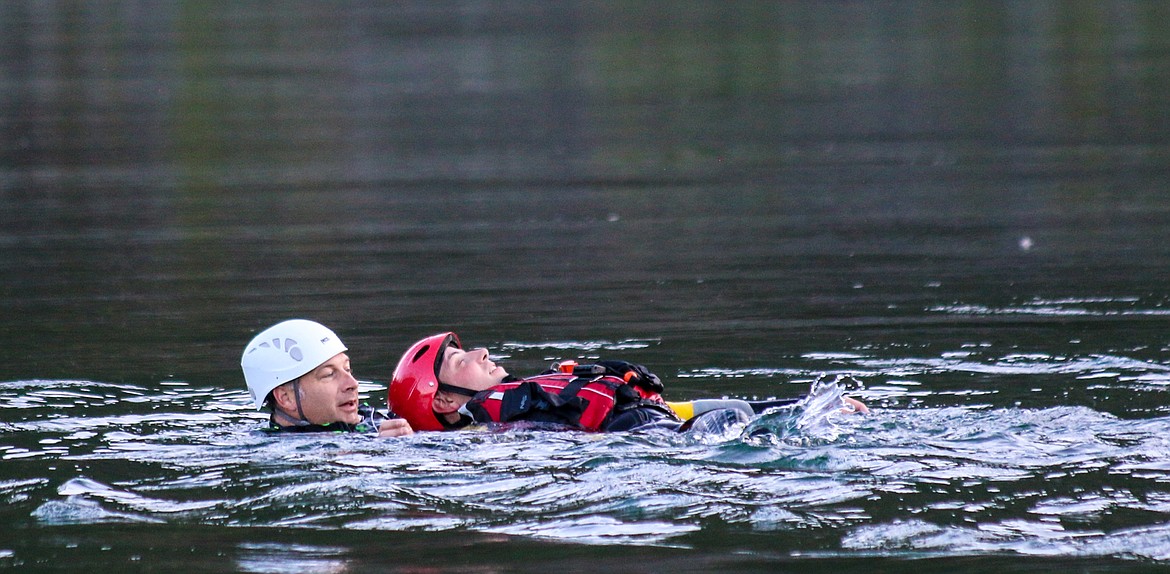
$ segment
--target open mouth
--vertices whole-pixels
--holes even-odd
[[[357,410],[357,400],[350,400],[352,401],[347,401],[340,404],[339,407],[343,410]]]

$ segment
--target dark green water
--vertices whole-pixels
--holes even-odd
[[[1155,571],[1170,562],[1170,406],[1170,6],[1160,2],[279,2],[16,2],[0,3],[0,496],[0,569],[134,571],[870,571]],[[237,363],[243,346],[260,328],[294,315],[324,321],[343,337],[374,404],[402,349],[425,334],[454,328],[467,343],[490,346],[517,373],[535,372],[557,357],[619,356],[649,365],[666,380],[670,398],[800,395],[820,373],[853,373],[865,384],[854,392],[876,408],[864,419],[820,418],[788,435],[792,418],[764,419],[778,439],[515,435],[430,435],[399,442],[327,437],[282,442],[256,436]]]

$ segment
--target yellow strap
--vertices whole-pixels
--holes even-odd
[[[687,402],[669,402],[665,403],[675,412],[678,417],[684,420],[688,420],[694,416],[694,403],[689,401]]]

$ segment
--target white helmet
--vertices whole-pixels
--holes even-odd
[[[348,350],[333,331],[316,322],[300,319],[294,319],[279,323],[259,333],[246,347],[241,359],[241,364],[248,389],[257,410],[261,409],[267,396],[272,390],[309,372],[339,353]]]

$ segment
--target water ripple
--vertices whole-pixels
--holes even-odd
[[[7,419],[0,446],[9,477],[0,481],[0,499],[9,502],[0,519],[48,524],[176,523],[406,531],[470,531],[601,544],[688,545],[691,536],[712,527],[759,533],[817,533],[826,549],[901,554],[1008,552],[1053,555],[1120,555],[1167,560],[1166,530],[1159,521],[1170,508],[1170,447],[1166,418],[1126,419],[1078,405],[1040,408],[1001,407],[879,408],[866,417],[840,413],[841,383],[827,377],[798,405],[773,411],[726,435],[699,437],[652,432],[604,435],[542,431],[423,433],[400,441],[343,435],[271,436],[256,432],[258,415],[241,409],[209,410],[208,404],[235,404],[237,393],[191,386],[158,390],[80,381],[0,383],[0,412],[28,414]],[[170,397],[161,405],[121,401],[132,396]],[[1064,364],[1070,374],[1098,368]],[[1046,364],[1049,359],[1030,357],[1011,360]],[[1123,368],[1155,368],[1134,361]],[[55,405],[71,405],[64,415]]]

